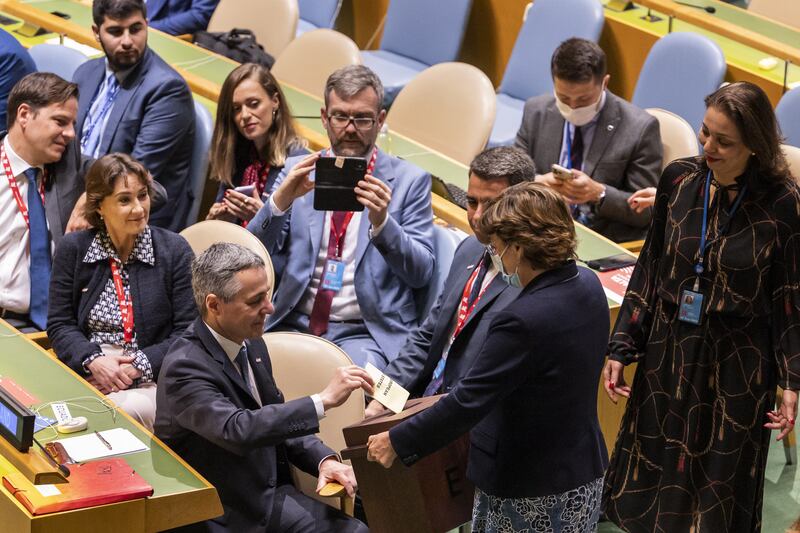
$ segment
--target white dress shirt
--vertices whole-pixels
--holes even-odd
[[[30,302],[30,280],[29,267],[30,263],[29,230],[16,202],[4,170],[0,164],[2,176],[0,176],[0,259],[0,307],[22,314],[29,312]],[[2,140],[3,150],[7,157],[23,203],[27,206],[27,198],[29,181],[24,172],[32,167],[13,150],[8,135]]]

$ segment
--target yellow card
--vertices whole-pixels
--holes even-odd
[[[403,409],[409,396],[409,392],[389,377],[383,373],[376,367],[368,362],[365,369],[372,378],[375,384],[373,398],[384,406],[395,413],[400,413]]]

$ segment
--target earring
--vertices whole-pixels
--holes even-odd
[[[277,109],[273,109],[272,116],[272,117],[273,122],[276,118],[277,114]]]

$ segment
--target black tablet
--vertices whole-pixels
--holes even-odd
[[[315,182],[314,209],[322,211],[364,211],[364,206],[358,201],[354,190],[358,182],[364,178],[368,162],[363,158],[355,157],[321,157],[316,161],[315,172]]]

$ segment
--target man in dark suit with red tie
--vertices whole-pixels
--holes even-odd
[[[212,246],[195,260],[192,268],[194,297],[201,315],[171,347],[162,364],[158,382],[155,433],[218,489],[225,515],[188,528],[193,531],[242,533],[246,532],[321,531],[362,533],[368,531],[364,524],[299,492],[292,484],[289,463],[319,478],[319,489],[332,480],[342,484],[351,496],[355,494],[356,484],[351,466],[339,462],[334,452],[313,435],[319,431],[319,421],[327,411],[344,403],[352,391],[360,387],[371,393],[372,380],[363,369],[353,366],[339,368],[328,386],[320,393],[286,402],[273,378],[267,347],[262,337],[264,322],[273,309],[269,296],[269,281],[262,258],[236,244],[221,243]]]
[[[476,230],[474,222],[481,216],[487,203],[494,199],[509,186],[534,179],[535,167],[530,157],[517,147],[498,147],[486,150],[477,156],[470,165],[467,195],[467,212],[469,222],[475,234],[464,240],[457,249],[441,294],[424,322],[410,334],[401,350],[384,371],[388,375],[416,396],[448,392],[468,370],[479,352],[493,315],[517,297],[519,290],[511,287],[500,279],[486,254],[487,239]],[[367,416],[378,413],[384,408],[374,399],[367,408]]]

